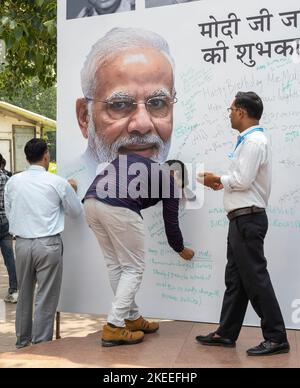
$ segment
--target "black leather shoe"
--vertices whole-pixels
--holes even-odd
[[[201,336],[201,335],[196,337],[196,340],[203,345],[210,346],[219,346],[223,347],[234,348],[236,345],[235,341],[221,337],[218,336],[217,338],[215,335],[216,333],[210,333],[210,334],[206,336]]]
[[[265,341],[256,347],[252,348],[247,351],[248,356],[265,356],[279,354],[284,353],[288,353],[290,350],[290,346],[288,342],[279,343],[275,343],[270,341]]]

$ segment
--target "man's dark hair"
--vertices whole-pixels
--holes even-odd
[[[44,140],[35,138],[32,139],[26,143],[24,150],[27,159],[30,164],[38,162],[42,160],[45,153],[47,152],[48,148],[47,144]]]
[[[263,103],[260,97],[254,92],[238,92],[235,97],[235,101],[234,104],[237,108],[242,108],[246,110],[247,112],[249,117],[255,119],[260,120],[263,112]]]
[[[182,189],[184,189],[189,183],[188,177],[188,173],[187,169],[185,165],[182,161],[178,160],[169,160],[164,163],[168,164],[170,167],[170,171],[178,171],[181,173]]]

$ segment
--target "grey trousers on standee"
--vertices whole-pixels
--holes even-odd
[[[33,239],[16,238],[16,264],[17,276],[19,284],[19,294],[16,315],[16,332],[17,340],[16,347],[21,348],[29,345],[31,342],[35,344],[52,340],[53,334],[55,315],[58,303],[60,292],[62,276],[62,261],[63,247],[60,235]],[[33,301],[36,283],[37,289],[35,303],[34,320],[33,317]]]

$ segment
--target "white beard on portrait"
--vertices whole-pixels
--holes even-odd
[[[141,145],[154,144],[157,149],[157,152],[151,159],[157,162],[164,162],[167,158],[170,149],[171,143],[171,139],[164,143],[160,137],[156,134],[136,135],[137,134],[127,137],[119,137],[115,142],[111,144],[107,144],[104,140],[100,135],[96,133],[94,121],[91,114],[89,115],[90,119],[88,125],[88,147],[93,156],[98,163],[110,162],[117,158],[120,153],[120,150],[124,147],[137,144]]]

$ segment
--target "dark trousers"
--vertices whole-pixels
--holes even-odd
[[[0,223],[0,247],[1,251],[8,274],[9,278],[9,293],[11,294],[17,291],[18,287],[17,280],[16,270],[14,254],[12,241],[12,237],[9,233],[9,226],[8,221],[4,223]]]
[[[224,297],[219,328],[217,332],[220,336],[236,341],[240,332],[246,312],[249,300],[257,314],[261,319],[261,326],[264,338],[271,341],[280,343],[287,340],[285,326],[278,302],[276,298],[267,268],[267,262],[264,256],[264,240],[268,227],[268,221],[266,213],[264,213],[246,215],[238,217],[230,221],[228,237],[228,246],[227,257],[228,261],[225,274],[226,290]]]

